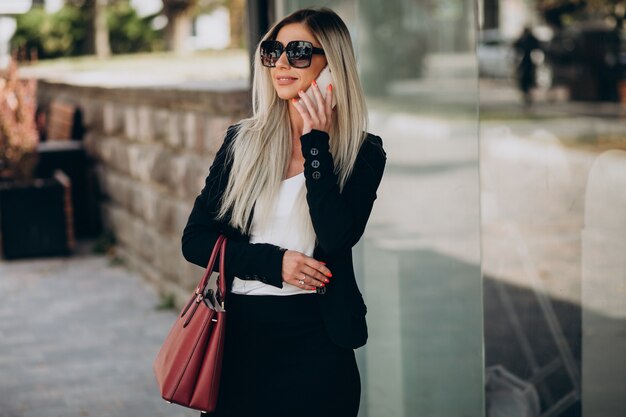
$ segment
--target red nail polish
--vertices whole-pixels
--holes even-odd
[[[317,84],[315,80],[313,80],[312,83],[314,86],[317,86]]]
[[[324,287],[326,285],[323,283],[322,282],[321,287]]]

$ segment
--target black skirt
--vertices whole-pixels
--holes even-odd
[[[358,413],[361,389],[360,377],[353,349],[347,349],[334,344],[328,336],[323,324],[317,294],[301,294],[286,296],[262,295],[243,295],[229,293],[227,299],[227,317],[225,347],[217,408],[214,413],[200,413],[206,417],[356,417]]]

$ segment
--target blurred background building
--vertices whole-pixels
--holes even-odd
[[[356,272],[368,307],[369,341],[357,354],[362,380],[361,417],[399,416],[442,417],[610,417],[626,415],[626,142],[626,37],[623,26],[626,10],[625,0],[346,0],[324,1],[290,0],[113,0],[13,1],[14,11],[0,10],[0,36],[9,44],[1,48],[6,66],[12,52],[22,77],[36,77],[40,160],[34,173],[43,177],[64,168],[72,185],[72,211],[58,209],[64,255],[74,253],[68,233],[80,240],[111,236],[115,253],[176,306],[185,301],[202,271],[184,261],[179,249],[182,229],[227,126],[250,112],[250,64],[260,37],[274,21],[303,6],[330,6],[346,21],[352,36],[370,113],[370,131],[382,137],[388,157],[387,167],[366,233],[354,250]],[[154,389],[154,399],[143,404],[146,415],[155,415],[162,405]],[[0,389],[0,402],[18,413]],[[148,358],[162,337],[156,335]],[[11,244],[3,229],[3,246]]]

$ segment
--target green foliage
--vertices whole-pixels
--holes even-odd
[[[35,50],[39,59],[45,59],[83,55],[89,50],[88,46],[90,26],[90,10],[85,6],[79,6],[68,4],[54,14],[48,14],[42,6],[33,7],[28,13],[17,16],[17,28],[10,45],[13,50],[18,49],[26,53],[27,57]],[[157,16],[138,17],[129,0],[116,0],[107,6],[107,20],[109,31],[110,46],[113,54],[160,51],[165,49],[164,35],[162,30],[154,30],[151,25],[152,19]]]
[[[28,54],[35,49],[39,59],[53,58],[79,55],[84,47],[86,37],[87,19],[82,9],[67,6],[52,14],[46,13],[43,7],[34,7],[26,14],[18,15],[16,32],[11,41],[11,48],[23,50]]]
[[[116,237],[112,231],[105,231],[94,243],[92,247],[92,253],[97,254],[105,254],[110,253],[112,248],[116,245]]]
[[[154,307],[158,310],[169,310],[174,309],[176,308],[175,299],[175,295],[171,293],[166,293],[168,294],[161,294],[160,297],[160,303]]]
[[[118,54],[161,51],[165,50],[165,46],[163,30],[154,30],[151,25],[154,16],[139,17],[134,9],[127,0],[123,1],[119,1],[108,7],[107,12],[107,19],[109,30],[109,36],[112,53]]]

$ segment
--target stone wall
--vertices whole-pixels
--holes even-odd
[[[40,81],[38,95],[41,103],[59,100],[77,105],[82,111],[87,132],[84,141],[89,154],[96,160],[96,171],[103,198],[101,207],[105,228],[113,231],[117,239],[119,252],[129,265],[155,284],[162,295],[173,295],[178,306],[186,301],[202,273],[202,269],[188,263],[181,254],[181,236],[195,198],[202,188],[211,163],[224,138],[227,127],[249,114],[250,108],[249,90],[245,83],[231,85],[226,88],[222,85],[204,85],[202,90],[155,88],[105,88],[80,86]]]

